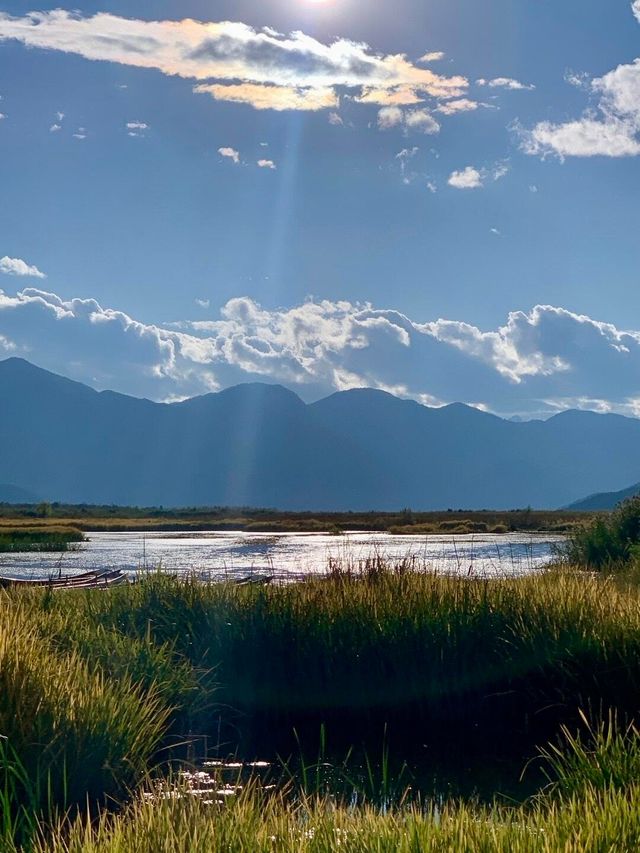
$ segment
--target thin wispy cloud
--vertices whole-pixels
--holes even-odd
[[[499,77],[488,80],[482,77],[475,82],[480,86],[485,86],[493,89],[500,88],[516,91],[520,90],[525,91],[531,91],[535,89],[535,85],[531,84],[526,84],[513,78],[505,77]]]
[[[437,108],[437,111],[445,115],[452,115],[464,112],[471,112],[477,110],[480,105],[478,102],[465,98],[461,99],[457,99],[440,104]]]
[[[147,134],[145,132],[149,129],[149,125],[147,123],[140,121],[131,121],[126,124],[127,129],[129,137],[143,137]]]
[[[420,57],[417,61],[423,63],[429,63],[443,60],[445,57],[445,53],[441,51],[432,51],[426,53]]]

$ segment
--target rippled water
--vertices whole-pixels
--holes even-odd
[[[509,575],[527,573],[543,567],[553,559],[555,547],[563,540],[559,537],[536,534],[496,534],[398,536],[382,533],[358,532],[339,535],[311,533],[253,533],[224,531],[213,533],[87,533],[89,541],[74,551],[62,554],[0,554],[0,574],[21,577],[46,577],[58,571],[71,574],[94,569],[119,569],[130,572],[159,567],[170,572],[202,573],[215,579],[244,577],[251,574],[293,578],[326,571],[332,558],[355,566],[374,555],[394,561],[409,559],[437,571],[467,575]]]

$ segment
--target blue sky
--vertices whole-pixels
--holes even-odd
[[[106,2],[54,5],[0,4],[0,355],[19,355],[83,381],[157,399],[173,399],[255,379],[282,382],[310,400],[339,389],[368,385],[435,405],[459,399],[506,415],[547,413],[571,406],[640,415],[640,3],[627,0],[400,0],[395,1],[315,0]]]

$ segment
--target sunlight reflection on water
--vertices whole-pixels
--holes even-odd
[[[355,567],[364,560],[377,556],[393,561],[410,560],[435,571],[475,576],[524,574],[542,568],[553,560],[554,550],[563,538],[540,534],[491,534],[398,536],[385,533],[357,532],[340,535],[316,533],[255,533],[226,531],[213,533],[141,532],[88,533],[89,541],[74,551],[62,554],[0,554],[0,573],[20,577],[46,577],[59,571],[70,574],[95,569],[118,569],[131,572],[159,567],[168,572],[200,573],[213,579],[236,578],[250,575],[273,575],[278,578],[297,578],[326,571],[330,560],[340,560]]]

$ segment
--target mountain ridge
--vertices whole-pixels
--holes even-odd
[[[98,391],[15,357],[0,361],[0,401],[6,401],[0,424],[0,480],[47,499],[74,502],[155,505],[238,505],[317,510],[424,509],[468,508],[505,509],[529,505],[541,508],[564,507],[581,495],[616,489],[629,481],[629,470],[640,472],[640,419],[571,410],[544,421],[513,422],[459,402],[436,409],[374,389],[352,389],[306,404],[292,391],[279,384],[247,383],[173,403],[161,403],[107,391]]]

